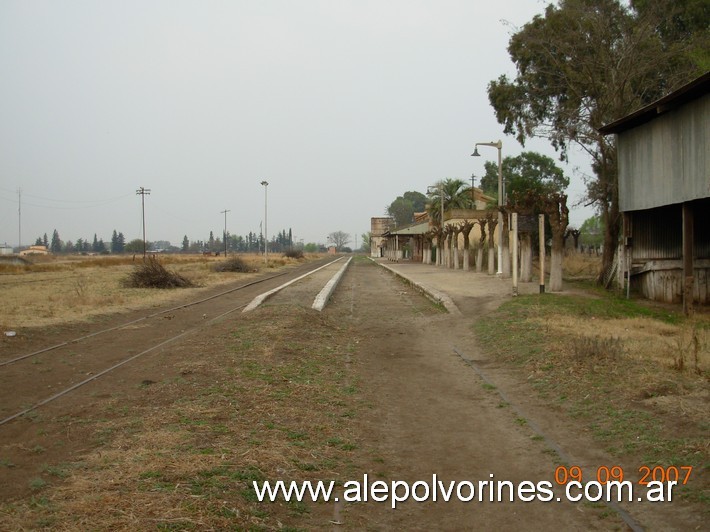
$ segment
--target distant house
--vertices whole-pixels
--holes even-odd
[[[619,203],[623,216],[623,244],[622,264],[630,279],[631,286],[650,299],[668,302],[683,302],[687,310],[693,301],[706,304],[709,300],[708,278],[710,273],[710,71],[665,97],[600,129],[601,134],[617,134]]]
[[[19,252],[19,256],[34,255],[47,255],[50,253],[47,248],[47,246],[41,245],[33,245]]]
[[[13,253],[13,249],[12,247],[5,244],[3,245],[0,245],[0,255],[12,255]]]
[[[431,248],[436,238],[432,233],[435,227],[440,224],[440,220],[433,220],[427,211],[414,214],[414,222],[400,227],[396,227],[392,218],[372,218],[372,235],[373,257],[386,257],[391,260],[410,259],[416,262],[430,263],[432,258]],[[444,226],[452,226],[459,225],[465,221],[477,221],[485,217],[490,213],[486,209],[488,204],[495,199],[484,194],[480,188],[473,188],[473,209],[457,209],[449,210],[444,213]],[[479,242],[481,231],[480,224],[476,224],[470,234],[471,242]],[[460,233],[458,239],[458,246],[462,251],[464,239]],[[376,235],[380,238],[375,241],[376,229],[375,221],[380,221],[378,227],[382,231]],[[383,223],[386,219],[390,222],[388,226]],[[377,254],[375,254],[375,242],[377,242]],[[438,242],[438,249],[442,249]]]

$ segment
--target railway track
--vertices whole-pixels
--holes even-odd
[[[141,357],[206,328],[211,324],[243,309],[257,296],[266,291],[275,291],[277,284],[322,284],[313,273],[318,272],[321,279],[329,278],[338,266],[337,261],[322,260],[291,270],[262,278],[211,294],[202,298],[166,308],[114,325],[71,337],[59,342],[33,349],[28,352],[11,354],[0,360],[0,427],[26,415],[47,404],[58,400],[97,379],[104,378],[119,368]],[[305,293],[293,297],[305,298]],[[298,293],[298,288],[288,288]]]

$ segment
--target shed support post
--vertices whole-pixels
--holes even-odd
[[[694,275],[693,262],[694,248],[693,244],[694,236],[694,224],[692,206],[686,201],[682,206],[682,234],[683,256],[683,309],[686,316],[690,315],[693,310],[693,293]]]
[[[545,293],[545,231],[544,214],[539,214],[538,217],[539,245],[539,258],[540,264],[539,287],[539,293]]]

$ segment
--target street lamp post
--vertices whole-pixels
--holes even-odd
[[[264,187],[265,200],[264,201],[264,242],[265,258],[264,262],[268,267],[268,241],[267,208],[267,188],[269,183],[264,179],[261,183]]]
[[[470,154],[473,156],[480,156],[477,149],[479,145],[494,147],[498,149],[498,204],[499,208],[498,217],[498,260],[497,275],[502,275],[503,255],[503,215],[501,207],[505,205],[505,193],[502,175],[502,143],[500,140],[496,142],[480,142],[475,144],[474,153]]]

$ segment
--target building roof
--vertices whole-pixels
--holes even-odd
[[[706,73],[664,97],[632,113],[600,128],[599,132],[605,135],[610,134],[617,134],[636,127],[652,120],[656,117],[677,107],[695,99],[702,97],[710,92],[710,70]]]
[[[428,220],[424,222],[411,224],[398,228],[394,228],[386,232],[385,235],[388,236],[400,235],[401,236],[410,236],[428,233],[430,229]]]

